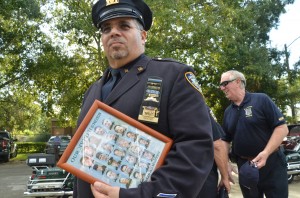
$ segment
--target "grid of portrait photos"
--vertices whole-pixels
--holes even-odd
[[[67,161],[70,164],[76,168],[81,170],[93,177],[110,185],[125,188],[130,188],[137,187],[142,181],[148,181],[157,164],[165,146],[166,143],[128,124],[112,115],[98,109],[97,110],[80,138]]]

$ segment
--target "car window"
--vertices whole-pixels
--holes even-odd
[[[53,142],[54,141],[54,137],[52,137],[47,141],[49,142]]]
[[[290,134],[288,135],[295,135],[300,134],[300,126],[295,126],[292,128],[290,128]]]
[[[61,137],[61,141],[64,142],[69,142],[70,141],[70,137]]]
[[[9,138],[7,133],[0,133],[0,137],[2,137]]]
[[[70,142],[71,139],[70,136],[60,136],[61,142]],[[48,142],[53,142],[55,138],[55,136],[52,136],[49,140]]]

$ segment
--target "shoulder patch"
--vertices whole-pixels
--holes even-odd
[[[186,72],[185,75],[186,80],[193,86],[191,87],[194,87],[197,91],[201,93],[201,96],[202,94],[203,96],[201,87],[196,78],[193,72]]]

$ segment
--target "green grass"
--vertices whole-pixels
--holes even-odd
[[[14,158],[10,159],[10,161],[25,161],[27,158],[28,154],[27,154],[21,153],[23,154],[16,154],[18,155]]]

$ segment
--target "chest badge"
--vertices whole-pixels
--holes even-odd
[[[160,108],[160,104],[162,89],[162,79],[161,79],[157,77],[149,77],[147,83],[143,98],[143,100],[139,113],[138,120],[153,123],[158,123],[159,117]]]
[[[252,106],[248,106],[250,107],[247,107],[243,110],[245,110],[245,116],[248,117],[252,117]]]

